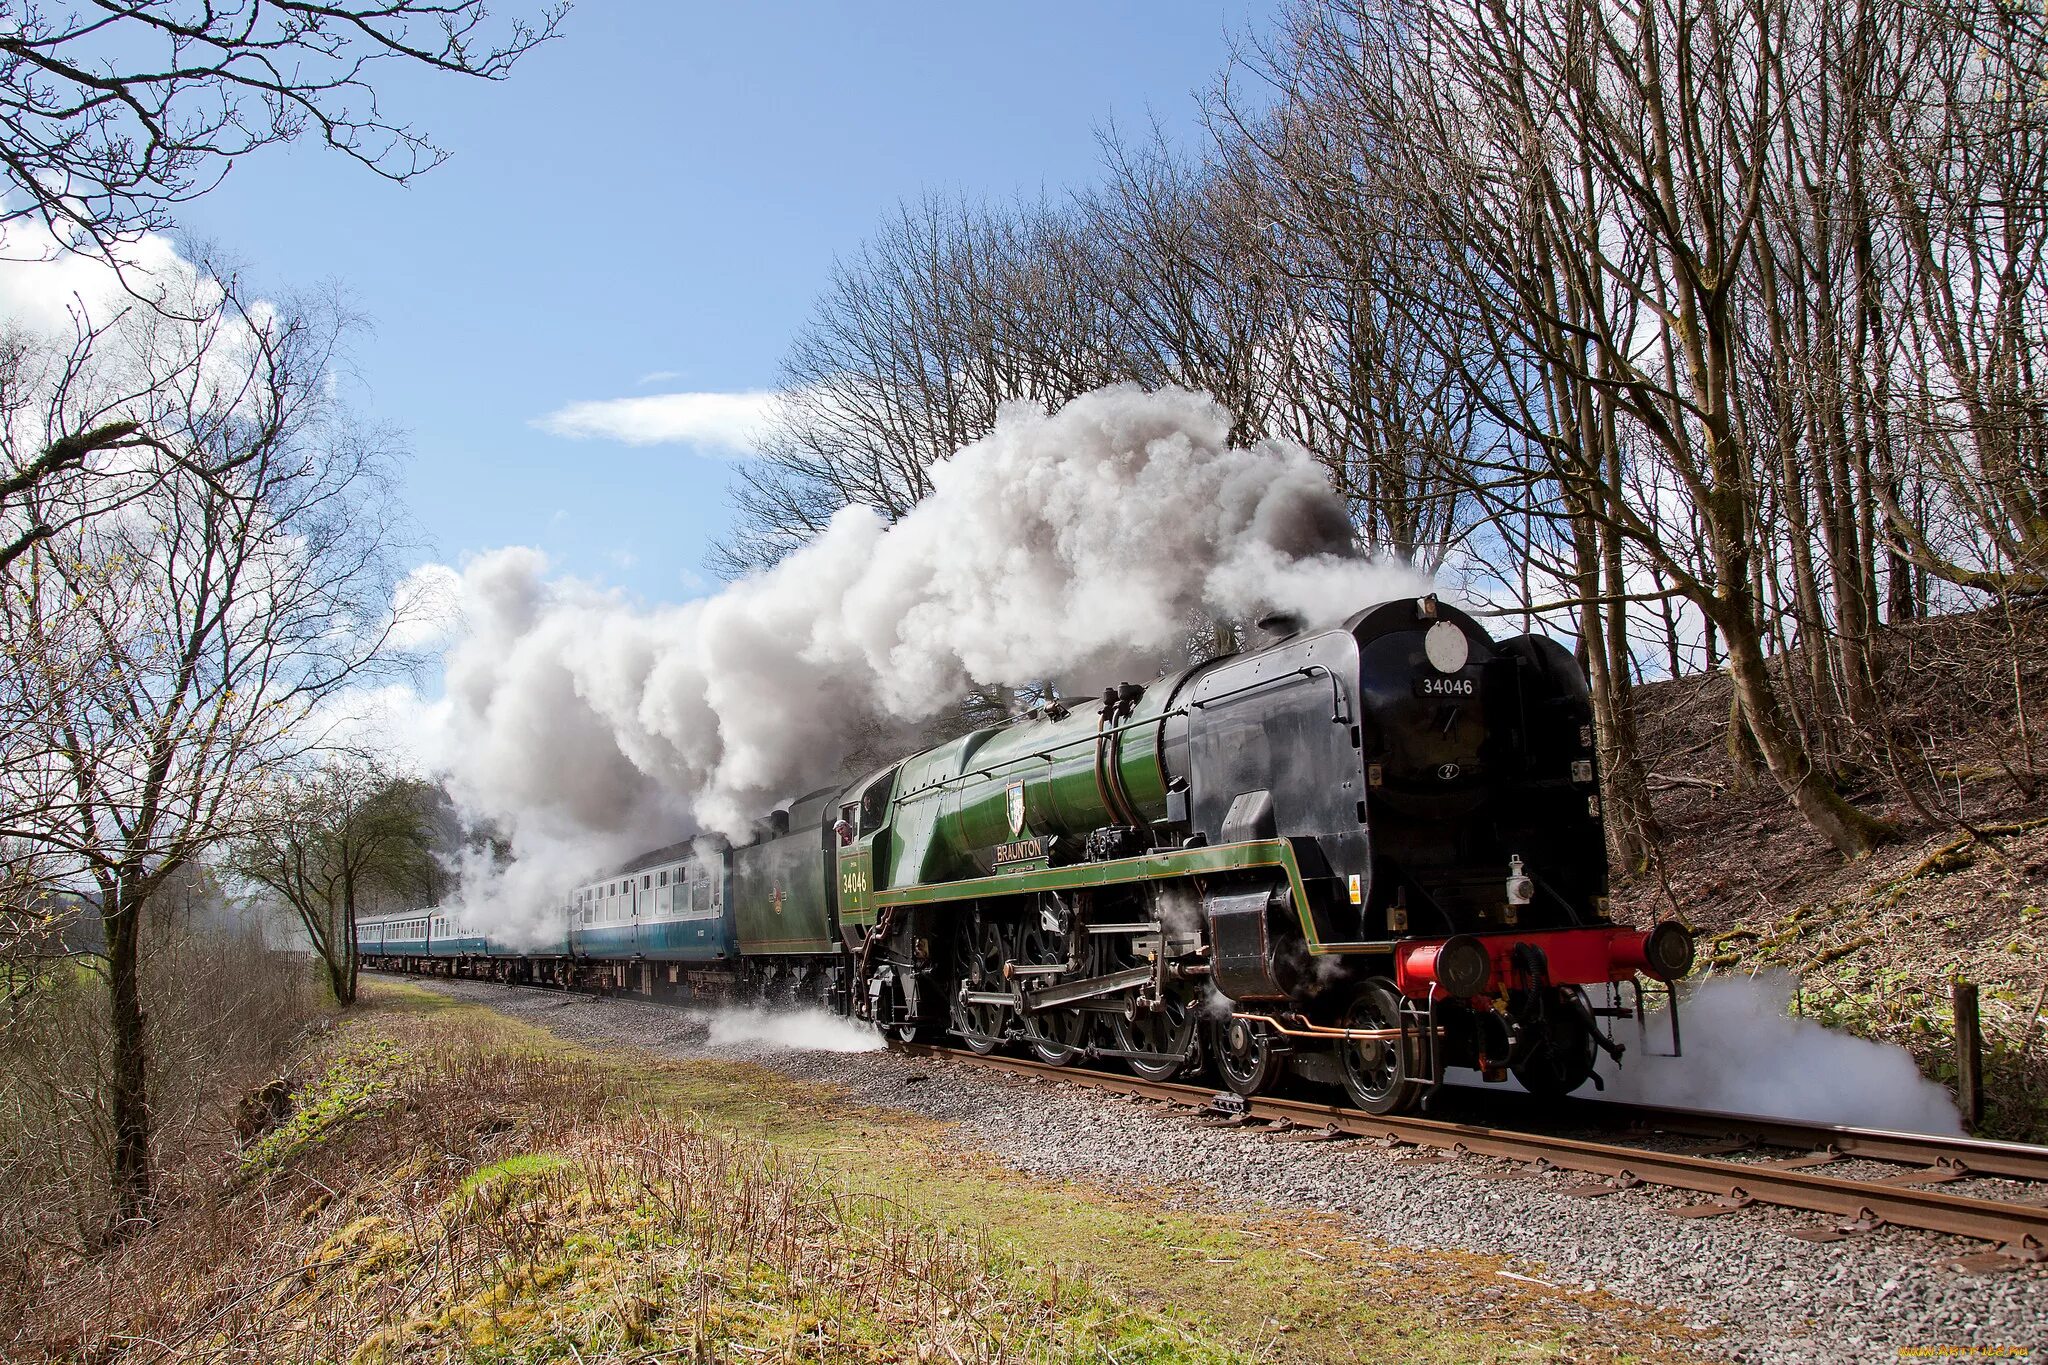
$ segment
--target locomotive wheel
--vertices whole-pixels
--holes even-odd
[[[889,993],[890,999],[879,1002],[875,1023],[884,1035],[906,1044],[931,1045],[943,1041],[946,1031],[945,1022],[940,1020],[919,1020],[907,1018],[909,1011],[902,981],[895,980]]]
[[[960,935],[956,941],[955,964],[955,995],[951,1010],[953,1027],[969,1049],[978,1055],[987,1055],[996,1051],[1005,1042],[1009,1011],[1002,1006],[982,1004],[967,1004],[958,1000],[957,989],[963,983],[975,989],[988,989],[992,983],[1000,983],[1005,952],[999,927],[992,923],[983,923]]]
[[[887,1026],[886,1031],[889,1035],[906,1044],[919,1045],[936,1044],[942,1040],[943,1030],[939,1024],[906,1022]]]
[[[1410,1051],[1404,1041],[1376,1040],[1340,1043],[1337,1052],[1347,1093],[1354,1105],[1372,1114],[1388,1114],[1412,1109],[1421,1094],[1422,1085],[1413,1078]],[[1345,1028],[1388,1029],[1401,1027],[1400,998],[1390,983],[1376,977],[1362,984],[1341,1021]]]
[[[1023,1027],[1034,1055],[1049,1065],[1064,1066],[1079,1060],[1086,1048],[1091,1017],[1078,1009],[1045,1011],[1023,1016]],[[1027,925],[1020,936],[1018,957],[1023,962],[1034,965],[1063,964],[1068,960],[1064,936],[1050,934],[1038,925]]]
[[[1111,1049],[1167,1055],[1171,1060],[1123,1059],[1133,1073],[1150,1081],[1166,1081],[1199,1065],[1200,1027],[1196,1010],[1187,999],[1167,996],[1162,1009],[1127,1017],[1120,1011],[1104,1016]],[[1127,937],[1104,937],[1093,941],[1095,957],[1090,970],[1103,975],[1152,962],[1150,958],[1136,955]]]
[[[1066,1066],[1080,1059],[1084,1052],[1088,1027],[1088,1016],[1077,1010],[1051,1010],[1025,1017],[1025,1031],[1034,1055],[1049,1065]]]
[[[1168,1054],[1171,1060],[1155,1061],[1134,1057],[1123,1059],[1134,1074],[1151,1081],[1164,1081],[1193,1068],[1199,1062],[1198,1021],[1187,1001],[1168,997],[1159,1011],[1142,1013],[1134,1020],[1118,1015],[1114,1018],[1113,1028],[1117,1047],[1124,1050]]]
[[[1274,1033],[1258,1021],[1232,1017],[1213,1026],[1211,1044],[1221,1076],[1228,1089],[1244,1098],[1252,1098],[1271,1090],[1282,1072],[1282,1060]]]
[[[1517,1081],[1532,1095],[1542,1099],[1558,1099],[1576,1090],[1590,1078],[1594,1070],[1597,1048],[1594,1036],[1579,1018],[1566,1010],[1551,1011],[1550,1027],[1521,1060],[1511,1065],[1511,1071]]]

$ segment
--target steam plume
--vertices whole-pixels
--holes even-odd
[[[490,893],[500,925],[623,852],[667,842],[692,829],[740,836],[764,810],[835,775],[854,735],[928,720],[974,685],[1024,686],[1057,677],[1093,684],[1152,673],[1148,663],[1171,654],[1192,619],[1280,608],[1325,623],[1378,600],[1428,589],[1414,570],[1357,556],[1345,507],[1312,457],[1291,442],[1231,448],[1228,412],[1203,394],[1120,386],[1082,396],[1052,414],[1025,403],[1005,406],[991,433],[930,470],[931,494],[892,525],[864,506],[840,511],[822,534],[769,571],[682,606],[642,608],[586,585],[549,579],[539,553],[515,548],[480,557],[464,573],[465,631],[449,653],[445,749],[458,797],[509,832],[522,863],[515,885],[470,888],[472,907]]]
[[[708,1046],[720,1048],[762,1044],[777,1048],[802,1051],[847,1052],[879,1051],[884,1045],[878,1031],[819,1008],[776,1011],[741,1007],[713,1011],[708,1018]]]
[[[1904,1131],[1959,1135],[1963,1131],[1947,1090],[1920,1074],[1911,1056],[1902,1049],[1832,1031],[1788,1012],[1795,983],[1790,973],[1772,972],[1749,977],[1711,977],[1700,982],[1681,1004],[1683,1057],[1653,1056],[1643,1044],[1669,1051],[1669,1023],[1660,1011],[1649,1015],[1642,1041],[1621,1030],[1615,1036],[1630,1046],[1618,1069],[1602,1055],[1599,1070],[1607,1085],[1604,1094],[1585,1088],[1588,1097]]]

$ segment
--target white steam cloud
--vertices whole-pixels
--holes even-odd
[[[752,1008],[729,1008],[709,1014],[707,1044],[714,1049],[759,1044],[790,1050],[844,1053],[879,1051],[885,1046],[878,1031],[819,1008],[774,1011]]]
[[[1788,1012],[1796,982],[1790,973],[1774,972],[1748,977],[1710,977],[1702,980],[1681,1002],[1682,1057],[1656,1056],[1650,1049],[1669,1050],[1669,1023],[1662,1010],[1649,1013],[1642,1039],[1630,1027],[1615,1033],[1629,1047],[1619,1068],[1602,1054],[1598,1069],[1607,1086],[1603,1093],[1586,1086],[1579,1094],[1592,1098],[1943,1135],[1962,1135],[1962,1127],[1948,1091],[1921,1074],[1905,1050],[1837,1032]]]
[[[1080,397],[1051,414],[1026,403],[1004,407],[991,433],[930,470],[932,493],[893,525],[865,506],[840,511],[822,534],[771,570],[687,605],[644,608],[580,583],[551,580],[538,552],[511,548],[476,559],[463,574],[464,627],[447,658],[446,752],[457,797],[510,834],[519,861],[509,885],[470,884],[465,899],[479,923],[541,926],[560,891],[617,858],[700,829],[737,836],[774,804],[834,777],[856,736],[930,719],[975,685],[1023,686],[1053,678],[1093,685],[1152,674],[1145,664],[1171,655],[1193,620],[1279,608],[1324,623],[1381,600],[1428,591],[1428,581],[1408,567],[1358,557],[1344,506],[1309,453],[1286,441],[1232,448],[1228,412],[1203,394],[1119,386]]]

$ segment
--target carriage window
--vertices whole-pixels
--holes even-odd
[[[643,889],[651,889],[653,882],[652,874],[643,876]]]

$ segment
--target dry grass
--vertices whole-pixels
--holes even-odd
[[[105,988],[88,962],[48,964],[0,1013],[0,1322],[23,1295],[35,1293],[48,1262],[84,1255],[103,1234],[110,1211],[106,1174],[111,1134],[103,1086],[109,1049]],[[245,1091],[274,1075],[284,1051],[323,1017],[324,997],[303,960],[269,952],[255,931],[196,928],[167,916],[149,925],[143,982],[151,1092],[163,1201],[177,1208],[205,1189],[223,1153],[233,1146],[236,1105]]]
[[[1026,1180],[946,1150],[927,1121],[847,1107],[833,1092],[742,1067],[595,1057],[484,1012],[386,986],[303,1065],[293,1113],[219,1169],[215,1191],[130,1245],[65,1264],[0,1343],[5,1359],[104,1361],[687,1360],[1228,1362],[1232,1361],[1683,1359],[1683,1330],[1603,1296],[1547,1291],[1507,1277],[1487,1258],[1431,1255],[1363,1244],[1330,1218],[1256,1224],[1170,1212],[1160,1203]]]

